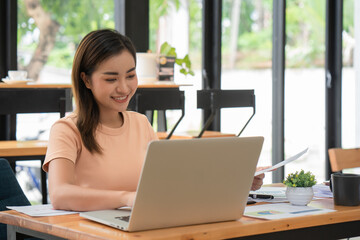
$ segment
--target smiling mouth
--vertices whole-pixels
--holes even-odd
[[[117,102],[121,102],[119,103],[123,102],[127,102],[126,101],[128,97],[128,95],[124,96],[118,97],[112,97],[112,99],[113,99]]]

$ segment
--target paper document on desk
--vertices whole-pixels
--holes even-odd
[[[244,215],[248,217],[252,217],[266,219],[278,219],[296,217],[301,216],[318,214],[337,211],[332,209],[318,208],[313,207],[309,206],[296,206],[289,203],[275,203],[271,204],[266,204],[251,206],[247,206],[245,209]]]
[[[271,171],[283,166],[297,159],[307,152],[308,148],[306,148],[306,149],[291,157],[285,160],[280,162],[273,166],[269,168],[261,170],[262,171],[257,171],[255,174],[255,176],[257,176],[263,173]]]
[[[14,210],[28,215],[33,217],[48,216],[65,215],[70,214],[74,214],[79,212],[60,210],[55,210],[51,204],[46,204],[44,205],[39,205],[19,206],[7,206],[8,209]]]
[[[332,198],[333,196],[333,194],[331,190],[330,191],[330,187],[323,184],[317,184],[313,186],[314,193],[314,197],[320,197],[320,198],[324,197],[328,197]]]

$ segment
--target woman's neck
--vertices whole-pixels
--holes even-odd
[[[119,112],[111,116],[108,114],[105,116],[104,117],[100,116],[100,123],[105,126],[111,128],[119,128],[123,126],[124,120],[123,113]]]

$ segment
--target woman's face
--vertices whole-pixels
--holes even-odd
[[[93,73],[89,79],[83,72],[81,76],[84,81],[87,88],[91,90],[100,110],[100,114],[110,114],[113,112],[122,112],[126,110],[130,100],[136,90],[138,85],[138,81],[136,73],[135,62],[133,56],[126,50],[119,54],[109,58],[101,63]]]

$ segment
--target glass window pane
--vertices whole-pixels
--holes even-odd
[[[223,0],[222,33],[222,74],[221,78],[222,84],[222,89],[254,89],[256,98],[256,113],[242,134],[242,136],[253,136],[257,135],[266,137],[258,165],[263,166],[271,165],[271,139],[272,126],[271,122],[272,114],[272,73],[271,69],[272,53],[272,0],[258,0],[254,1],[246,0]],[[221,132],[234,133],[238,134],[252,113],[251,109],[241,108],[223,109],[221,113]],[[270,183],[272,179],[270,174],[265,178],[265,182]]]
[[[354,19],[354,0],[344,0],[343,27],[343,52],[342,56],[343,58],[342,81],[342,147],[348,148],[355,147],[355,115],[356,111],[355,100],[355,94],[356,90],[355,85],[355,77],[354,58],[355,38]]]
[[[356,43],[360,41],[360,23],[359,25],[360,17],[360,2],[352,0],[344,0],[343,17],[343,52],[342,56],[343,58],[342,81],[342,148],[358,148],[360,145],[360,68],[360,49],[355,47]],[[360,173],[360,168],[356,169],[347,169],[343,171],[345,172]]]
[[[303,169],[314,173],[320,183],[325,179],[325,75],[324,70],[325,48],[325,12],[326,4],[325,0],[312,1],[310,0],[288,0],[286,3],[286,35],[287,33],[286,44],[285,97],[285,155],[288,157],[295,154],[304,148],[309,147],[308,153],[301,159],[285,166],[285,176],[289,173]]]
[[[192,135],[200,131],[201,123],[201,111],[196,108],[196,90],[201,89],[202,85],[201,78],[201,62],[202,40],[202,0],[174,0],[170,1],[156,0],[150,0],[150,27],[149,47],[152,52],[159,53],[161,45],[166,42],[175,48],[178,58],[183,58],[188,54],[192,64],[192,68],[195,74],[194,76],[181,74],[179,66],[175,64],[174,83],[181,84],[192,85],[181,87],[185,92],[185,116],[179,125],[176,130],[175,135],[181,133],[190,131]],[[171,129],[178,119],[180,115],[180,111],[166,111],[168,129]]]
[[[54,1],[48,0],[34,1],[35,7],[30,8],[24,0],[18,0],[18,68],[27,70],[29,78],[39,83],[71,83],[71,71],[74,54],[78,44],[83,37],[92,30],[103,28],[114,28],[114,0],[80,0],[82,1],[74,0]],[[54,121],[59,118],[59,114],[19,114],[17,123],[17,140],[44,139],[48,139],[49,130]],[[36,122],[42,127],[30,128],[27,126],[32,122]]]
[[[27,70],[29,78],[41,83],[71,83],[70,74],[73,58],[77,45],[84,35],[93,30],[104,28],[114,28],[114,0],[91,0],[87,1],[69,0],[60,1],[42,0],[35,4],[35,8],[27,5],[25,1],[19,0],[18,3],[18,68]]]

